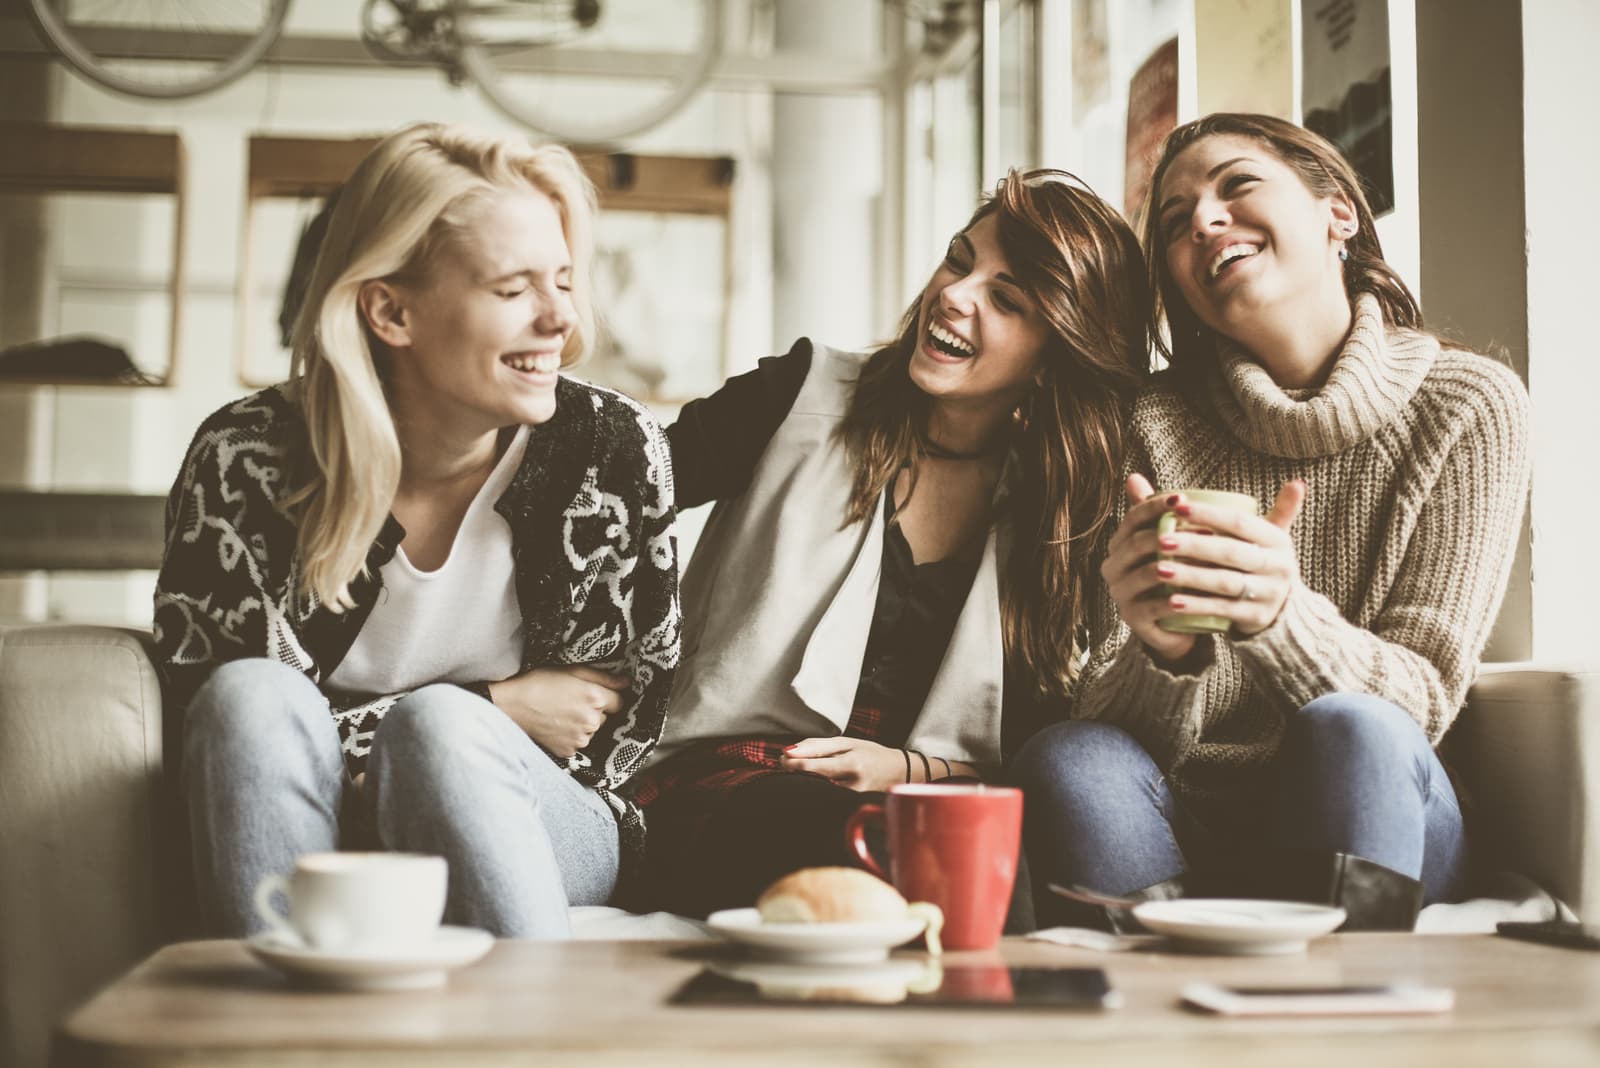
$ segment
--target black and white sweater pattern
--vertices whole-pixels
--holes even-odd
[[[589,663],[633,680],[622,708],[582,751],[563,762],[568,771],[605,798],[619,821],[625,858],[634,859],[642,848],[643,820],[623,789],[659,740],[679,650],[680,630],[672,474],[666,437],[648,412],[620,394],[562,377],[553,419],[531,429],[524,459],[495,508],[511,527],[517,594],[523,620],[522,669]],[[392,515],[368,552],[365,570],[349,587],[356,606],[341,613],[292,592],[298,585],[297,527],[282,503],[310,459],[301,409],[276,387],[223,407],[200,425],[167,501],[165,550],[154,602],[154,634],[166,702],[181,710],[219,663],[260,656],[288,664],[321,686],[347,653],[381,594],[380,568],[393,557],[405,534]],[[361,772],[379,721],[402,694],[348,694],[324,688],[338,726],[349,774]]]

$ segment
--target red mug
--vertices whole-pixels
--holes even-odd
[[[891,786],[886,805],[864,804],[848,820],[845,836],[860,861],[871,871],[891,882],[908,901],[935,903],[944,914],[943,944],[951,949],[983,949],[997,944],[1007,915],[1018,866],[1024,796],[1017,788],[933,783]],[[870,854],[864,838],[867,824],[886,822],[891,872],[886,874]]]

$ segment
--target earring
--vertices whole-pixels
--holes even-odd
[[[1349,252],[1344,242],[1341,242],[1337,254],[1338,259],[1342,262],[1347,262],[1349,258]]]

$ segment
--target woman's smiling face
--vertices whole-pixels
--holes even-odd
[[[571,260],[558,209],[544,193],[521,191],[500,191],[472,208],[459,233],[443,245],[419,282],[401,285],[407,292],[407,346],[395,353],[394,375],[415,390],[430,396],[441,414],[458,418],[464,428],[543,423],[554,415],[556,382],[564,348],[577,321],[571,297]]]
[[[1155,195],[1162,248],[1149,250],[1162,258],[1171,280],[1197,318],[1212,330],[1239,341],[1248,332],[1255,317],[1295,311],[1300,302],[1347,301],[1338,253],[1339,242],[1354,232],[1356,212],[1344,197],[1316,197],[1299,175],[1260,140],[1235,134],[1217,134],[1194,143],[1172,160]]]
[[[945,258],[924,289],[920,307],[918,332],[908,371],[914,383],[936,401],[966,403],[1012,409],[1042,366],[1050,329],[1033,299],[1018,280],[999,244],[996,219],[991,212],[952,239]]]

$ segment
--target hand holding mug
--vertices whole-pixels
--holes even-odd
[[[1101,565],[1101,575],[1123,619],[1133,633],[1157,659],[1168,662],[1179,662],[1193,649],[1196,638],[1191,634],[1169,632],[1158,624],[1162,616],[1172,612],[1168,602],[1167,579],[1156,572],[1160,555],[1156,528],[1162,514],[1180,503],[1179,494],[1155,495],[1150,483],[1141,474],[1130,475],[1124,488],[1131,506],[1108,543],[1107,554]]]
[[[1265,517],[1216,501],[1192,499],[1180,493],[1171,508],[1178,521],[1159,523],[1156,538],[1158,558],[1152,566],[1157,579],[1171,587],[1157,616],[1158,627],[1183,626],[1176,617],[1211,617],[1216,627],[1246,638],[1260,632],[1276,620],[1300,574],[1289,530],[1305,499],[1305,484],[1297,479],[1283,484],[1273,506]]]

